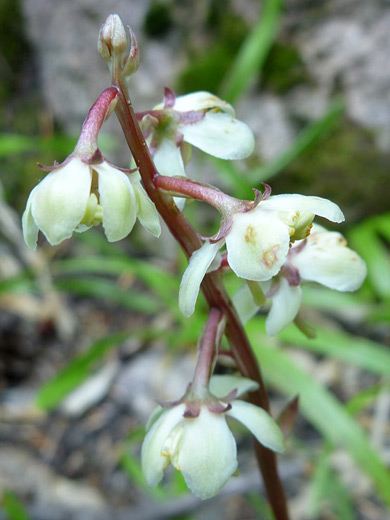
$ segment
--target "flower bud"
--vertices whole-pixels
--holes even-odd
[[[103,59],[107,61],[115,54],[120,55],[127,49],[127,41],[126,32],[121,20],[117,14],[110,14],[100,29],[98,41],[98,50]]]
[[[123,66],[123,72],[124,76],[129,76],[137,71],[139,65],[140,57],[139,48],[137,40],[133,31],[131,27],[129,27],[130,46],[130,50],[129,55],[125,58]]]

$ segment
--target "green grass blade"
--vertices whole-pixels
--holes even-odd
[[[0,134],[0,158],[27,152],[35,151],[37,147],[37,139],[32,137],[18,134]]]
[[[93,371],[94,369],[111,349],[116,347],[132,336],[152,337],[159,334],[148,326],[128,331],[122,331],[100,339],[94,342],[86,352],[78,356],[65,367],[58,375],[41,387],[37,394],[36,402],[39,407],[45,410],[51,410],[57,406],[64,398],[69,393],[82,383]]]
[[[268,0],[263,3],[260,18],[247,37],[241,47],[224,82],[224,86],[220,95],[229,102],[233,103],[246,92],[260,72],[270,49],[274,41],[279,24],[282,7],[282,0]]]
[[[163,501],[168,499],[166,491],[159,486],[155,488],[150,488],[146,483],[143,476],[141,466],[139,461],[139,457],[136,457],[128,451],[124,451],[121,456],[119,460],[120,465],[125,472],[129,478],[137,487],[141,489],[153,498],[158,501]]]
[[[160,267],[129,257],[119,257],[86,256],[88,257],[66,259],[53,263],[53,272],[56,274],[80,274],[84,273],[95,274],[116,275],[131,274],[140,279],[146,284],[171,311],[174,315],[178,315],[177,304],[177,297],[179,286],[179,279]]]
[[[4,491],[2,496],[1,503],[3,509],[6,515],[9,520],[30,520],[30,517],[26,509],[22,503],[15,494],[8,491]]]
[[[375,218],[367,220],[360,225],[354,227],[348,235],[349,240],[351,245],[367,263],[368,271],[367,278],[377,295],[386,300],[390,300],[390,255],[388,249],[379,236],[377,230],[378,225],[382,234],[387,232],[388,223],[383,224]],[[390,215],[387,214],[382,217],[390,220]]]
[[[352,501],[344,485],[329,464],[329,454],[330,450],[326,449],[319,459],[316,464],[316,469],[313,476],[310,501],[308,506],[310,513],[310,517],[317,518],[321,516],[321,509],[322,503],[327,504],[327,508],[331,510],[336,517],[345,520],[357,520],[353,507]]]
[[[279,333],[278,338],[286,343],[315,352],[327,355],[377,374],[390,377],[390,350],[375,342],[367,339],[342,332],[319,327],[315,326],[316,338],[312,339],[307,339],[296,327],[292,326]]]
[[[344,102],[339,98],[335,98],[324,116],[310,124],[305,128],[301,132],[291,146],[287,148],[284,152],[266,164],[248,172],[246,178],[253,186],[257,186],[261,182],[267,181],[284,169],[310,147],[329,132],[339,122],[344,109]]]
[[[55,281],[56,288],[76,295],[110,300],[128,309],[145,314],[155,314],[161,308],[154,298],[146,294],[122,288],[114,281],[98,278],[84,278],[78,277],[72,278],[68,278]]]
[[[385,389],[390,390],[390,385],[388,382],[384,382],[377,385],[367,388],[356,394],[345,404],[346,408],[351,415],[356,415],[363,409],[372,404],[372,403]]]
[[[286,353],[261,343],[256,326],[250,327],[250,337],[257,357],[268,382],[289,397],[299,395],[301,412],[321,433],[325,438],[335,446],[340,446],[346,449],[362,469],[371,479],[384,503],[390,506],[390,473],[381,459],[379,454],[371,445],[363,430],[342,405],[330,392],[318,383],[307,373],[298,367]]]
[[[319,119],[308,125],[298,136],[291,146],[287,148],[284,152],[264,165],[242,172],[231,162],[213,158],[213,162],[219,172],[220,176],[231,188],[235,190],[236,196],[245,199],[253,197],[252,187],[259,187],[261,182],[265,182],[283,170],[309,148],[315,144],[333,128],[337,125],[344,110],[344,105],[341,99],[336,98],[332,103],[328,111]]]

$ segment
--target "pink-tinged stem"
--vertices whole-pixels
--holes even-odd
[[[118,96],[118,90],[114,87],[110,87],[103,91],[99,97],[92,106],[83,124],[79,139],[76,145],[74,153],[84,159],[88,157],[89,158],[94,155],[98,148],[98,136],[102,125],[111,112],[114,104]]]
[[[175,195],[184,195],[191,198],[208,203],[223,213],[225,211],[235,212],[244,207],[246,209],[248,205],[243,201],[237,199],[226,194],[220,190],[212,186],[207,185],[188,179],[180,177],[171,177],[158,174],[155,176],[154,183],[156,187]],[[254,203],[247,202],[252,205]]]
[[[120,75],[114,75],[114,86],[117,86],[119,94],[116,112],[129,147],[139,169],[145,189],[173,235],[179,243],[188,257],[196,250],[200,248],[202,244],[195,231],[184,216],[177,208],[172,198],[157,188],[154,182],[158,175],[134,112],[126,88],[120,81]],[[234,358],[241,374],[258,382],[260,388],[251,394],[251,402],[269,411],[269,403],[267,391],[256,360],[242,325],[222,282],[221,274],[217,271],[206,275],[202,283],[201,287],[210,308],[218,309],[227,316],[226,335]],[[256,441],[256,453],[266,488],[270,504],[273,510],[276,520],[288,520],[287,504],[283,488],[278,473],[275,453],[265,448]]]
[[[200,341],[198,357],[192,384],[192,389],[196,392],[198,388],[202,392],[203,390],[208,388],[209,381],[211,373],[211,368],[215,353],[216,347],[216,342],[218,326],[222,317],[222,313],[220,309],[215,308],[211,308],[208,321],[206,325],[206,329]]]

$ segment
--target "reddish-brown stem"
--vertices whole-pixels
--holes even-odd
[[[97,149],[98,138],[99,132],[103,123],[112,110],[113,103],[118,95],[118,89],[111,87],[103,91],[99,97],[92,106],[84,122],[74,153],[84,158],[87,156],[93,155]]]
[[[200,341],[198,357],[192,383],[192,389],[195,393],[199,388],[201,392],[205,389],[208,389],[211,367],[215,352],[217,332],[218,326],[222,316],[222,311],[216,308],[211,308],[210,311],[209,316],[204,333]]]
[[[117,80],[119,95],[116,112],[129,147],[139,169],[145,189],[173,235],[179,243],[188,257],[201,246],[201,241],[192,227],[184,216],[176,207],[172,198],[156,188],[154,181],[158,175],[138,123],[125,87]],[[251,394],[250,400],[255,404],[269,411],[269,403],[267,391],[254,355],[242,325],[222,282],[221,274],[216,271],[206,275],[202,283],[201,288],[210,308],[218,309],[227,316],[226,335],[234,358],[241,374],[258,382],[260,388]],[[288,520],[288,515],[285,494],[277,470],[276,456],[273,452],[265,448],[256,442],[256,452],[270,503],[277,520]]]
[[[186,178],[165,176],[158,174],[154,180],[154,185],[158,188],[176,195],[184,195],[188,197],[208,203],[223,213],[227,211],[232,212],[236,212],[243,208],[243,210],[247,209],[248,204],[244,201],[239,200],[226,194],[220,190],[212,186],[206,185]]]

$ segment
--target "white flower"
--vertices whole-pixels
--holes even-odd
[[[285,261],[292,241],[306,237],[310,230],[311,223],[315,215],[324,217],[333,222],[340,222],[344,220],[343,214],[338,206],[329,200],[318,197],[293,194],[272,196],[262,201],[253,209],[245,213],[237,213],[233,215],[232,226],[224,238],[215,243],[206,241],[204,245],[192,255],[187,269],[182,280],[179,295],[179,305],[182,312],[188,317],[193,313],[201,282],[219,249],[226,243],[229,266],[238,276],[248,280],[261,281],[269,280],[278,273]]]
[[[275,336],[292,322],[298,314],[302,301],[301,282],[317,282],[329,288],[344,292],[357,290],[363,282],[367,271],[365,263],[356,252],[348,248],[344,237],[339,232],[331,232],[319,225],[315,224],[308,238],[297,242],[290,250],[286,262],[277,277],[271,281],[260,283],[264,293],[270,295],[271,307],[266,320],[266,331],[271,336]],[[246,321],[255,314],[257,309],[249,290],[245,288],[235,300],[241,318]]]
[[[159,236],[160,232],[159,218],[154,205],[147,195],[140,183],[138,174],[128,176],[105,161],[99,164],[87,165],[79,157],[71,156],[69,160],[49,173],[34,189],[30,194],[22,220],[24,237],[27,245],[35,251],[39,229],[43,232],[50,244],[55,245],[70,237],[74,231],[81,232],[102,222],[108,241],[116,241],[125,237],[133,228],[136,218],[155,236]]]
[[[277,424],[265,410],[241,400],[234,400],[231,404],[231,409],[223,413],[212,413],[203,403],[198,417],[188,418],[183,416],[187,405],[183,403],[163,411],[152,416],[155,420],[145,438],[142,448],[142,469],[145,479],[149,486],[154,487],[163,479],[163,471],[170,463],[182,472],[187,485],[192,492],[202,499],[207,499],[217,494],[237,468],[237,457],[235,440],[226,422],[225,416],[228,415],[243,423],[262,444],[272,450],[283,452],[283,436]],[[210,389],[219,397],[228,390],[238,389],[238,395],[256,388],[258,384],[245,378],[229,377],[224,381],[225,376],[214,376],[211,380]]]
[[[182,141],[194,146],[209,154],[222,159],[242,159],[250,155],[253,151],[255,143],[253,133],[245,123],[237,120],[232,106],[208,92],[197,92],[176,98],[172,91],[166,88],[165,103],[155,107],[163,116],[160,120],[156,118],[154,128],[152,124],[150,140],[151,150],[156,167],[160,174],[170,176],[185,176],[184,165],[180,147]]]

